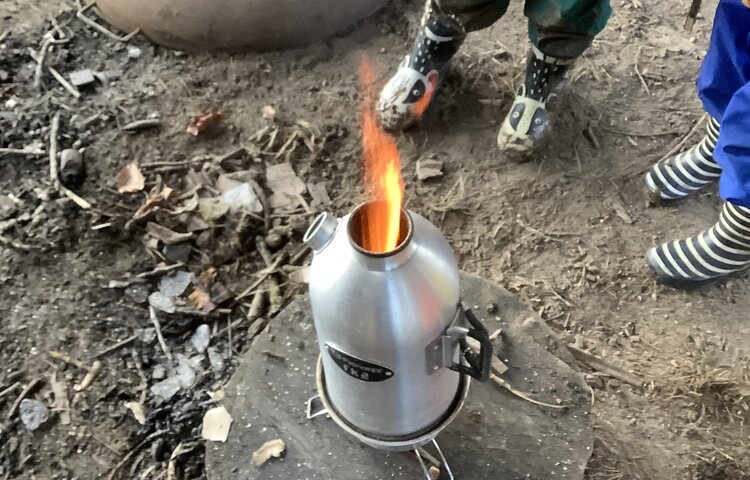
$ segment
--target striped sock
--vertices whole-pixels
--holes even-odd
[[[659,162],[650,169],[645,178],[647,191],[650,198],[656,201],[668,202],[681,199],[717,181],[722,171],[721,167],[714,161],[713,154],[718,140],[720,129],[719,124],[714,118],[710,118],[707,128],[707,134],[702,141],[687,151]]]
[[[684,240],[672,241],[651,249],[646,256],[646,262],[659,281],[669,284],[699,283],[719,278],[732,273],[740,271],[750,266],[750,209],[725,202],[718,222],[711,228],[696,236]]]

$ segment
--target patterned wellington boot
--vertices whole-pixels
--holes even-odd
[[[432,2],[428,1],[423,21],[411,52],[401,62],[396,73],[387,83],[381,92],[377,106],[378,113],[383,127],[389,130],[399,130],[407,127],[415,121],[421,118],[431,101],[443,74],[451,58],[455,55],[466,36],[465,30],[456,17],[437,12]]]
[[[723,171],[714,159],[713,154],[718,140],[720,129],[719,124],[714,118],[710,118],[707,128],[707,134],[702,141],[687,151],[659,162],[652,167],[645,177],[645,190],[648,202],[655,205],[669,203],[681,199],[706,187],[716,182]]]
[[[688,239],[670,242],[651,249],[646,255],[646,262],[657,280],[665,284],[678,287],[698,286],[705,283],[745,269],[750,266],[750,209],[725,202],[718,223],[709,229],[698,235]]]
[[[561,60],[546,55],[539,51],[536,47],[532,47],[527,63],[526,76],[524,84],[520,89],[510,110],[504,121],[497,138],[498,147],[515,160],[526,160],[548,127],[546,107],[548,101],[559,92],[564,83],[565,74],[575,60]]]

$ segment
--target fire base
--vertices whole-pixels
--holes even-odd
[[[437,438],[457,480],[470,480],[548,478],[581,480],[593,446],[591,393],[581,376],[563,362],[574,360],[548,327],[506,290],[473,276],[462,275],[463,298],[485,322],[490,332],[502,327],[505,339],[496,347],[510,368],[504,377],[516,388],[531,393],[535,398],[552,403],[558,400],[569,408],[565,410],[547,410],[519,399],[492,384],[473,383],[462,410]],[[305,401],[316,394],[316,367],[319,353],[307,300],[299,298],[272,320],[270,331],[259,336],[243,359],[226,389],[225,405],[235,420],[226,444],[206,444],[208,480],[267,479],[355,480],[384,478],[410,480],[425,478],[415,454],[383,451],[365,445],[330,419],[322,416],[310,420],[306,418]],[[287,454],[260,467],[254,467],[248,459],[264,442],[278,438],[286,442]],[[495,303],[498,314],[486,314],[486,306]]]

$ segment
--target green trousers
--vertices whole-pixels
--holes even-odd
[[[546,55],[562,59],[571,59],[579,57],[590,45],[596,35],[603,30],[611,14],[610,0],[525,0],[524,12],[528,19],[530,40],[539,50]],[[483,29],[491,25],[506,13],[510,0],[432,0],[434,8],[440,13],[452,16],[458,20],[468,32]]]

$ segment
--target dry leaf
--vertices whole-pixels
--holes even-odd
[[[117,175],[116,180],[118,191],[121,193],[132,193],[142,191],[145,185],[145,180],[136,162],[131,162],[131,163],[122,168]]]
[[[214,283],[216,279],[217,274],[217,270],[213,267],[209,267],[202,272],[199,278],[199,282],[206,290],[210,290]]]
[[[193,118],[190,125],[186,128],[186,132],[196,137],[212,126],[224,119],[224,115],[218,112],[200,113]]]
[[[224,406],[209,409],[205,414],[203,418],[202,430],[201,434],[203,439],[210,441],[226,442],[233,420],[231,416]]]
[[[205,313],[209,313],[215,309],[216,307],[212,301],[208,293],[201,289],[196,289],[189,295],[188,300],[191,305],[196,310]]]
[[[266,463],[271,457],[279,458],[285,451],[286,446],[284,441],[280,439],[276,439],[265,443],[257,450],[252,455],[252,461],[255,466],[260,466]]]
[[[146,201],[133,215],[133,219],[140,219],[144,217],[150,213],[158,209],[159,205],[167,200],[173,191],[174,190],[168,187],[164,187],[161,192],[156,195],[150,197]]]
[[[142,425],[146,425],[146,419],[143,407],[139,402],[128,402],[124,404],[127,409],[131,411],[135,419]]]
[[[193,233],[182,233],[176,232],[153,222],[148,222],[146,229],[149,235],[161,241],[165,244],[170,245],[178,244],[193,238]]]

